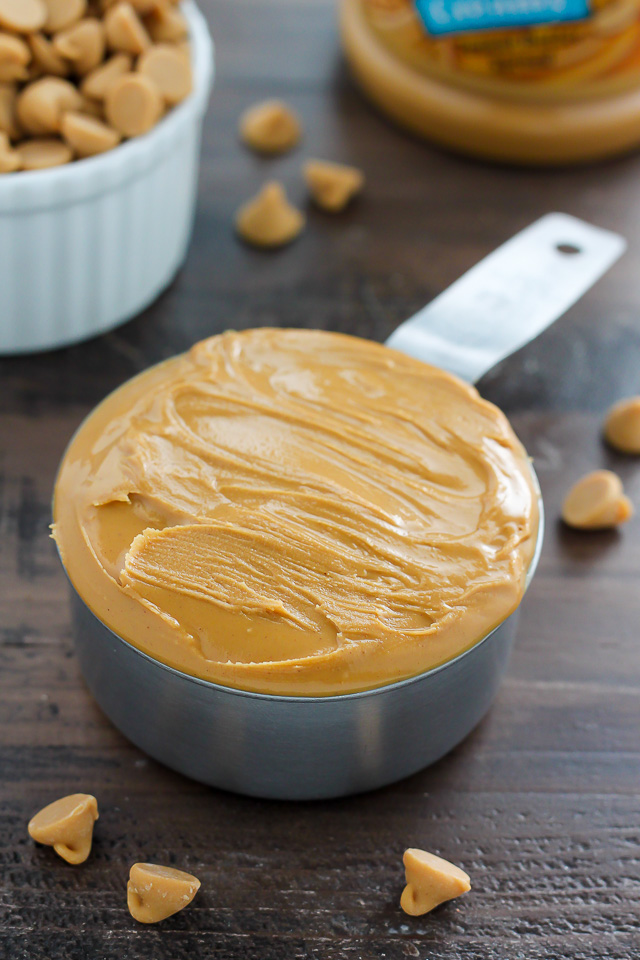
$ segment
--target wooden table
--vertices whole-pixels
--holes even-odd
[[[388,125],[359,97],[341,61],[330,0],[208,0],[206,9],[218,45],[218,77],[206,130],[197,224],[187,265],[169,291],[139,319],[100,339],[57,353],[1,361],[0,760],[2,783],[0,956],[18,960],[181,960],[185,958],[362,960],[406,958],[628,960],[640,957],[640,522],[618,532],[576,535],[558,525],[558,506],[568,484],[584,470],[605,465],[618,470],[640,506],[640,462],[612,455],[597,437],[607,404],[640,388],[640,156],[577,171],[520,171],[476,164],[426,147]],[[481,392],[505,409],[535,459],[549,515],[541,567],[524,605],[520,636],[507,679],[489,716],[463,745],[433,768],[376,794],[336,802],[296,805],[261,802],[208,790],[157,765],[124,740],[100,713],[84,686],[72,650],[65,579],[47,532],[55,467],[73,430],[98,399],[137,371],[229,326],[290,325],[340,330],[379,340],[499,243],[540,215],[557,208],[625,233],[631,251],[563,320],[484,379]],[[290,248],[275,254],[252,252],[233,239],[232,211],[268,177],[282,177],[295,200],[303,200],[299,161],[305,154],[353,161],[368,173],[367,193],[341,218],[311,212],[307,232]],[[35,809],[59,795],[77,790],[94,792],[102,805],[93,854],[84,868],[72,868],[27,838],[26,822]],[[193,907],[156,928],[140,928],[126,912],[125,886],[129,865],[137,859],[176,863],[201,876],[204,886]],[[473,893],[427,917],[412,920],[399,912],[402,850],[410,844],[440,851],[471,872]],[[279,161],[260,161],[237,146],[235,127],[240,109],[266,95],[283,95],[299,109],[307,126],[303,150]]]

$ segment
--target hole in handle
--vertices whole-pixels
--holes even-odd
[[[556,250],[560,253],[564,255],[571,256],[579,254],[583,252],[581,247],[571,243],[557,243],[556,246]]]

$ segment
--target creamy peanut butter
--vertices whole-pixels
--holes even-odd
[[[131,380],[105,400],[82,425],[65,455],[56,486],[54,535],[70,579],[91,609],[114,631],[156,659],[193,675],[238,688],[288,695],[329,695],[366,689],[420,673],[463,652],[504,619],[519,604],[538,532],[537,498],[526,454],[503,414],[455,377],[383,346],[364,340],[326,332],[262,329],[216,336]]]

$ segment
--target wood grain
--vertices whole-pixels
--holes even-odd
[[[640,540],[638,519],[621,532],[581,536],[558,525],[558,508],[567,485],[585,469],[606,465],[620,471],[635,503],[640,505],[640,463],[605,450],[598,437],[603,412],[610,402],[640,389],[640,157],[572,171],[515,170],[478,164],[426,147],[387,124],[359,97],[340,59],[330,0],[209,0],[203,5],[218,45],[218,77],[206,127],[197,221],[188,263],[169,291],[140,318],[105,337],[61,352],[0,361],[0,423],[0,791],[0,956],[18,960],[181,960],[197,956],[252,960],[311,957],[315,960],[601,960],[637,960],[640,956]],[[162,768],[130,745],[106,722],[84,687],[72,652],[65,580],[48,534],[49,502],[57,463],[73,430],[96,402],[133,373],[224,328],[272,324],[334,329],[383,340],[395,326],[519,228],[555,208],[624,232],[631,251],[564,319],[483,379],[482,393],[505,408],[535,460],[547,508],[546,540],[540,569],[523,607],[519,640],[507,679],[490,714],[464,745],[431,769],[379,793],[338,802],[298,805],[267,803],[211,791]],[[309,228],[296,244],[278,254],[259,254],[238,244],[230,228],[233,210],[268,177],[282,177],[294,201],[304,202],[299,163],[304,155],[359,163],[367,173],[366,194],[338,220],[310,210]],[[26,820],[43,803],[74,789],[95,792],[101,807],[94,852],[85,867],[74,869],[27,839]],[[138,858],[170,862],[197,873],[204,885],[192,907],[157,928],[139,928],[126,911],[125,884],[129,865]],[[426,918],[411,919],[400,913],[401,855],[405,845],[427,846],[461,864],[472,874],[473,892]],[[240,150],[235,123],[242,107],[267,94],[288,97],[305,119],[303,151],[277,161],[262,161]]]

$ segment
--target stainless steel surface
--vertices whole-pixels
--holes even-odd
[[[468,382],[474,383],[497,363],[535,337],[557,319],[595,283],[626,250],[626,240],[618,234],[597,227],[566,214],[552,213],[541,218],[517,234],[482,260],[411,318],[400,325],[387,340],[387,345],[456,374]]]
[[[76,650],[87,684],[104,712],[121,732],[149,755],[185,775],[209,785],[249,795],[278,799],[305,800],[336,797],[378,788],[405,777],[436,761],[463,740],[488,710],[505,671],[516,632],[519,609],[479,643],[452,661],[417,677],[366,692],[335,697],[309,698],[270,696],[235,690],[185,675],[150,658],[113,633],[89,610],[72,586]],[[529,569],[527,585],[533,577],[542,545],[543,519],[541,515],[535,556]]]

